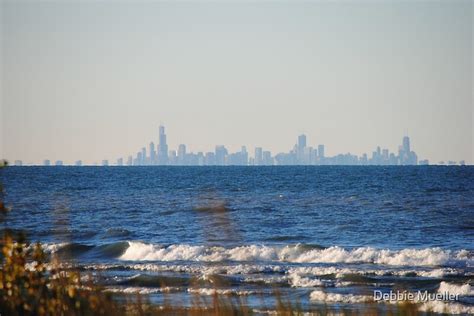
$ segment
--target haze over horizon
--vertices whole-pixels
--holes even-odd
[[[189,151],[212,151],[216,145],[226,145],[231,152],[245,145],[251,153],[254,147],[261,147],[274,153],[285,152],[294,145],[299,134],[306,133],[310,147],[325,144],[328,157],[339,153],[370,154],[377,145],[396,151],[404,135],[410,135],[412,147],[421,159],[429,159],[431,163],[452,160],[474,164],[473,87],[473,1],[387,2],[265,2],[221,3],[199,2],[105,2],[60,1],[43,2],[6,0],[0,3],[1,47],[0,158],[38,163],[44,159],[61,160],[71,163],[79,159],[87,163],[127,156],[158,140],[158,124],[166,125],[170,150],[186,143]]]

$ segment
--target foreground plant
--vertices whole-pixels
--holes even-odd
[[[2,257],[0,275],[0,310],[3,315],[123,315],[125,309],[113,301],[109,293],[104,293],[101,288],[93,284],[84,284],[78,271],[61,270],[58,263],[53,263],[51,269],[46,270],[46,256],[40,245],[36,244],[31,250],[22,239],[15,240],[10,233],[5,232],[2,242]]]

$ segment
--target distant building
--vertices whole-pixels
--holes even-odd
[[[22,160],[15,160],[14,163],[15,166],[22,166],[23,164]]]
[[[184,144],[180,144],[178,148],[178,152],[177,157],[178,161],[178,165],[185,165],[186,163],[186,146]]]
[[[417,160],[418,158],[415,152],[410,150],[410,140],[408,136],[404,136],[403,138],[402,145],[399,150],[399,163],[402,165],[415,165],[417,164]]]
[[[383,149],[382,152],[382,163],[384,164],[388,164],[389,160],[389,150],[387,149]]]
[[[75,166],[82,166],[82,160],[78,160],[76,161],[75,162]]]
[[[249,157],[246,146],[242,146],[240,151],[229,153],[224,145],[215,146],[215,152],[199,152],[195,154],[191,152],[187,152],[185,144],[180,144],[177,150],[168,150],[167,137],[164,126],[159,126],[159,141],[155,150],[155,143],[150,142],[149,147],[149,157],[144,146],[137,154],[135,158],[128,156],[127,165],[238,165],[349,165],[409,165],[428,164],[428,160],[418,160],[417,154],[412,150],[410,138],[408,136],[404,136],[397,152],[391,152],[386,148],[377,147],[372,153],[369,158],[365,153],[359,157],[350,153],[336,155],[327,157],[325,153],[325,147],[322,143],[315,148],[307,145],[307,137],[303,134],[298,136],[297,142],[289,152],[283,153],[279,153],[272,157],[271,151],[264,151],[262,147],[255,147],[254,157]],[[124,161],[119,158],[116,165],[122,165]],[[448,164],[453,165],[457,163],[449,160]],[[462,164],[465,162],[458,162]]]
[[[122,159],[121,157],[117,159],[117,164],[116,162],[117,166],[123,166],[123,157]]]
[[[241,147],[240,155],[241,161],[240,165],[248,165],[248,153],[245,145]]]
[[[291,153],[280,153],[275,156],[275,160],[277,165],[295,165],[296,163],[296,156],[294,152],[289,152]]]
[[[312,164],[313,148],[311,147],[305,147],[303,150],[303,154],[301,158],[300,164],[307,165],[308,165]]]
[[[50,160],[48,159],[47,159],[43,161],[43,165],[46,166],[50,166],[51,164]]]
[[[171,150],[169,151],[168,160],[168,165],[177,165],[178,163],[177,152],[175,150]]]
[[[215,149],[215,164],[221,166],[226,165],[226,160],[228,152],[224,145],[217,145]]]
[[[109,164],[108,160],[102,160],[102,166],[108,166]]]
[[[216,165],[216,162],[215,153],[211,152],[207,152],[205,155],[204,161],[204,165]]]
[[[203,152],[198,152],[196,156],[197,160],[197,165],[202,166],[204,165],[204,160],[205,158]]]
[[[134,163],[134,165],[138,165],[136,166],[142,165],[142,154],[141,152],[137,152],[136,157]]]
[[[157,164],[157,159],[155,149],[155,144],[152,142],[150,142],[149,147],[149,154],[150,152],[149,163],[150,165],[154,165]]]
[[[310,147],[310,151],[309,164],[314,165],[318,164],[318,152],[316,148],[314,148]]]
[[[419,165],[429,165],[429,161],[426,159],[422,160],[420,160],[419,163]]]
[[[410,140],[408,136],[404,136],[403,139],[402,146],[404,151],[408,153],[410,152]]]
[[[256,147],[255,150],[254,160],[254,164],[258,166],[263,164],[263,152],[261,147]]]
[[[263,151],[263,155],[262,164],[265,165],[273,165],[273,159],[270,151]]]
[[[148,164],[146,152],[146,148],[144,147],[142,148],[141,161],[141,165],[145,165]]]
[[[159,165],[167,165],[168,163],[168,151],[167,138],[165,132],[165,127],[163,126],[159,126],[159,138],[158,151],[157,155]]]
[[[298,142],[296,148],[297,164],[305,164],[305,157],[306,139],[306,135],[302,134],[303,135],[298,136]]]
[[[55,163],[56,166],[63,166],[63,161],[61,160],[57,160]]]
[[[392,165],[398,165],[399,161],[398,157],[393,153],[390,153],[389,158],[389,164]]]
[[[325,146],[320,144],[319,146],[318,144],[318,156],[321,157],[325,157]]]
[[[306,135],[303,134],[298,137],[298,148],[302,148],[301,149],[306,147]]]

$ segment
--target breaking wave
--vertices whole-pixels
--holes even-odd
[[[465,250],[454,251],[437,248],[390,250],[362,247],[351,249],[347,249],[337,246],[325,248],[300,244],[283,246],[249,245],[227,248],[216,246],[210,247],[198,245],[176,244],[166,246],[136,241],[126,241],[96,246],[77,244],[73,243],[45,244],[45,251],[52,253],[70,252],[74,255],[78,256],[101,257],[118,259],[122,261],[153,261],[162,262],[183,261],[206,262],[268,262],[291,263],[311,263],[332,264],[343,263],[350,264],[365,263],[388,266],[435,267],[472,267],[474,263],[474,256],[472,252]],[[445,270],[438,270],[439,274],[445,274]]]
[[[336,246],[320,249],[308,249],[303,245],[272,246],[258,245],[241,246],[232,248],[196,246],[182,244],[163,246],[134,241],[130,241],[126,250],[119,258],[120,260],[133,261],[194,261],[209,262],[232,261],[272,261],[296,263],[367,263],[396,266],[436,266],[455,265],[468,266],[472,265],[473,259],[472,255],[469,251],[461,250],[456,252],[439,248],[413,249],[391,250],[383,249],[381,250],[369,247],[363,247],[352,249],[346,249]]]
[[[364,303],[373,301],[373,298],[371,296],[363,295],[346,294],[332,293],[327,293],[321,290],[316,290],[310,293],[310,300],[315,301],[323,302],[354,303]]]
[[[455,295],[466,296],[474,296],[474,290],[470,284],[455,284],[446,282],[442,281],[444,282],[441,282],[438,290],[439,293],[447,293]]]

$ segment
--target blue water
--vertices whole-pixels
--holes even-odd
[[[384,290],[397,286],[402,279],[409,288],[419,288],[420,280],[429,280],[427,290],[434,291],[443,281],[461,285],[469,281],[473,274],[474,230],[474,167],[406,167],[316,166],[280,167],[9,167],[1,171],[8,205],[13,209],[6,222],[9,226],[26,232],[30,240],[43,242],[56,252],[66,249],[78,264],[90,269],[104,270],[110,279],[107,285],[116,290],[129,287],[146,288],[160,302],[159,286],[151,282],[140,282],[141,278],[174,275],[185,279],[207,274],[209,265],[227,267],[212,273],[233,280],[226,288],[256,291],[263,284],[269,288],[273,282],[311,304],[310,293],[315,290],[356,295],[361,285]],[[371,276],[370,280],[358,283],[344,277],[344,273]],[[339,269],[340,273],[325,277],[323,268]],[[296,275],[315,282],[309,284],[292,278]],[[472,304],[472,296],[466,295],[462,304]],[[185,285],[176,289],[177,294],[187,291]],[[253,269],[239,269],[244,265]],[[383,278],[392,275],[388,281]]]

